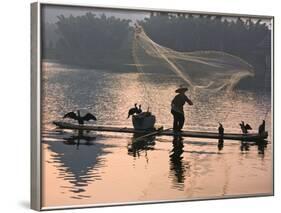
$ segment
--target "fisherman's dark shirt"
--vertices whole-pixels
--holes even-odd
[[[177,95],[176,95],[172,101],[171,106],[172,110],[173,110],[180,113],[184,114],[183,107],[185,103],[186,102],[190,104],[191,102],[191,100],[184,94],[179,94]]]

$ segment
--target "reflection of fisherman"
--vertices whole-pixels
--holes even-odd
[[[173,116],[174,120],[173,125],[173,130],[176,131],[181,131],[181,130],[183,127],[185,119],[184,114],[183,107],[186,102],[190,105],[193,105],[192,101],[185,95],[185,93],[188,89],[186,87],[182,87],[182,86],[175,91],[175,92],[178,93],[180,93],[173,98],[171,105],[171,112]]]
[[[178,136],[174,136],[173,143],[173,148],[170,155],[170,168],[171,170],[174,174],[176,178],[174,181],[176,187],[178,187],[181,189],[183,189],[184,185],[183,186],[185,179],[186,166],[183,162],[183,158],[184,158],[182,155],[184,151],[183,149],[184,147],[183,142],[183,138]],[[180,183],[181,183],[181,185],[177,184]]]

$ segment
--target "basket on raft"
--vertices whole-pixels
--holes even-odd
[[[156,120],[155,116],[153,115],[149,112],[142,112],[142,113],[135,115],[132,116],[132,121],[134,128],[134,129],[139,130],[143,130],[154,129],[154,127]]]

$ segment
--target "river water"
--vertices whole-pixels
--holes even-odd
[[[256,130],[264,117],[266,121],[266,128],[269,132],[268,143],[259,144],[225,140],[223,144],[218,144],[218,140],[187,138],[181,139],[163,136],[148,139],[137,144],[132,144],[133,138],[139,136],[130,134],[98,132],[89,132],[82,135],[76,132],[57,129],[51,122],[58,120],[62,120],[62,116],[67,112],[79,109],[84,113],[91,112],[97,117],[98,121],[89,124],[132,127],[131,119],[127,119],[128,110],[136,103],[140,103],[145,111],[149,106],[152,113],[156,115],[157,125],[162,125],[166,128],[170,128],[172,124],[172,116],[170,112],[170,104],[177,86],[182,83],[180,79],[174,75],[161,74],[119,73],[77,68],[50,62],[44,62],[42,68],[42,167],[43,207],[54,207],[99,204],[133,203],[147,201],[158,201],[200,199],[223,197],[261,195],[270,195],[273,191],[272,135],[271,130],[271,101],[270,96],[262,91],[258,93],[243,91],[237,91],[233,94],[223,95],[219,94],[203,96],[187,93],[194,103],[194,106],[185,106],[186,122],[184,129],[202,131],[217,131],[218,121],[223,123],[226,132],[240,133],[239,122],[244,119]]]

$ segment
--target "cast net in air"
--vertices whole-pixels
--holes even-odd
[[[134,38],[133,41],[133,57],[139,72],[152,72],[156,70],[161,70],[161,72],[173,72],[187,83],[190,89],[194,91],[199,90],[208,90],[208,92],[216,92],[224,89],[228,91],[232,90],[241,79],[247,76],[254,76],[254,70],[251,65],[239,57],[220,51],[205,51],[183,52],[176,51],[158,44],[149,38],[143,29],[140,25],[136,25]]]
[[[228,96],[228,99],[234,99],[235,94],[233,90],[240,80],[248,76],[254,76],[255,72],[252,66],[244,60],[236,56],[220,51],[204,51],[180,52],[160,45],[151,39],[140,25],[136,24],[135,29],[132,47],[132,53],[134,61],[138,71],[145,74],[158,72],[163,74],[164,73],[169,74],[173,73],[179,77],[189,88],[189,95],[197,98],[200,97],[208,98],[212,95],[216,95],[218,94]],[[218,118],[217,121],[221,121],[227,118]],[[146,89],[149,94],[149,88]]]

